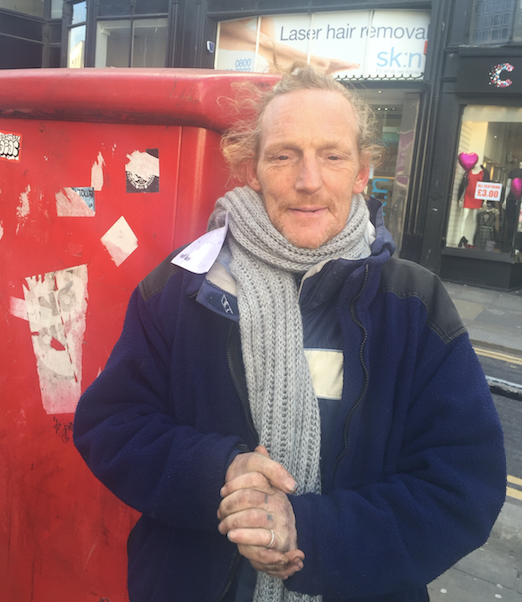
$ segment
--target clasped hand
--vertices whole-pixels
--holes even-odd
[[[237,544],[240,553],[247,558],[256,570],[265,572],[273,577],[285,579],[303,568],[304,553],[297,548],[297,535],[294,512],[287,495],[295,491],[296,483],[284,467],[270,458],[265,446],[258,446],[254,452],[237,455],[230,465],[226,475],[226,481],[221,491],[222,501],[218,509],[219,531],[227,536],[229,540]]]

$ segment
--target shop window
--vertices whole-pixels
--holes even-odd
[[[168,13],[168,0],[136,0],[136,3],[134,12],[141,15],[146,14],[151,14]]]
[[[10,10],[29,15],[40,17],[44,17],[44,4],[43,0],[2,0],[1,4],[1,8]]]
[[[67,66],[70,68],[79,68],[84,67],[85,45],[87,3],[84,1],[73,4],[72,9],[72,22],[69,28],[68,45],[68,59]]]
[[[376,118],[376,126],[378,137],[378,141],[382,142],[386,148],[386,153],[383,163],[375,169],[372,169],[371,176],[369,183],[368,193],[382,201],[384,205],[386,214],[386,206],[389,202],[391,198],[393,185],[395,180],[400,130],[403,113],[403,105],[398,105],[386,104],[384,105],[372,105]]]
[[[371,105],[376,119],[376,141],[384,145],[386,152],[384,160],[378,167],[372,167],[366,193],[382,202],[385,224],[400,249],[406,225],[406,211],[409,200],[414,158],[414,150],[420,102],[420,94],[413,90],[384,89],[359,90],[360,95]]]
[[[62,17],[63,4],[63,0],[52,0],[51,7],[51,18],[54,19],[61,19]]]
[[[165,67],[167,44],[167,18],[159,18],[157,19],[128,19],[99,21],[97,26],[95,67]]]
[[[132,11],[131,4],[130,0],[107,0],[100,3],[98,10],[98,14],[101,16],[115,16],[130,15]]]
[[[139,15],[148,14],[150,15],[155,14],[168,13],[169,0],[105,0],[100,3],[98,12],[99,16],[127,16],[133,14]]]
[[[518,42],[522,41],[522,4],[517,2],[515,21],[514,23],[513,40]]]
[[[507,43],[512,37],[513,25],[515,17],[515,0],[475,0],[474,5],[472,21],[470,32],[470,43],[480,45]]]
[[[522,109],[510,107],[482,106],[472,105],[466,107],[463,113],[452,194],[446,240],[447,246],[498,253],[511,253],[518,255],[522,246],[522,223],[520,211],[520,202],[522,190]]]

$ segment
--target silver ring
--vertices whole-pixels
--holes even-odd
[[[271,529],[270,528],[271,535],[271,539],[270,543],[266,546],[266,549],[270,549],[272,546],[275,540],[275,534],[273,530]]]

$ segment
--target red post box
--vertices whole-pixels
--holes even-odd
[[[37,601],[122,602],[126,600],[126,537],[138,514],[119,501],[92,476],[72,443],[73,414],[80,394],[101,371],[120,332],[129,295],[140,280],[175,248],[203,233],[214,202],[231,185],[219,148],[220,133],[232,120],[220,99],[235,96],[231,84],[248,78],[265,85],[276,80],[271,76],[191,70],[6,70],[0,73],[0,301],[0,394],[2,414],[0,437],[0,581],[5,602]]]

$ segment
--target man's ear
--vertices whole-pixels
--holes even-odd
[[[249,159],[246,161],[245,174],[247,183],[254,191],[259,192],[261,191],[261,186],[259,180],[257,176],[257,162],[253,159]]]
[[[362,165],[356,178],[354,183],[353,192],[355,194],[363,192],[367,185],[369,179],[370,171],[369,163],[365,163],[367,164]]]

